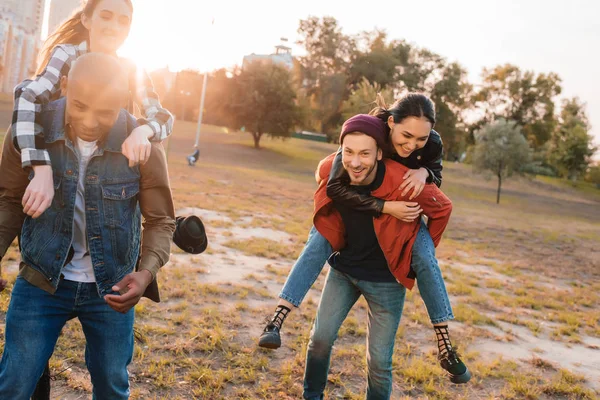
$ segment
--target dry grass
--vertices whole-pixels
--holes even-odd
[[[394,398],[449,399],[500,398],[508,399],[597,398],[587,380],[540,354],[537,358],[521,360],[468,350],[477,343],[492,340],[505,341],[512,333],[497,334],[500,320],[516,328],[520,326],[541,339],[553,339],[557,345],[573,345],[589,336],[599,338],[600,271],[597,244],[600,237],[600,194],[518,178],[507,182],[500,206],[495,205],[494,184],[472,174],[467,166],[448,164],[443,188],[454,201],[454,215],[437,254],[452,297],[457,322],[453,328],[454,338],[475,377],[468,386],[451,385],[436,362],[433,337],[425,309],[417,293],[409,293],[394,355]],[[318,305],[312,296],[285,323],[283,348],[272,353],[255,346],[265,317],[272,313],[278,286],[288,270],[270,265],[262,271],[247,271],[233,284],[204,282],[205,269],[190,278],[188,265],[170,264],[159,275],[164,303],[154,304],[144,300],[137,307],[136,327],[145,341],[137,344],[131,369],[132,399],[296,399],[301,397],[304,359],[311,323]],[[242,239],[223,233],[228,247],[256,256],[284,260],[289,266],[306,238],[310,224],[314,185],[313,170],[319,159],[335,149],[332,145],[294,140],[285,142],[264,140],[264,149],[257,152],[249,147],[250,135],[217,133],[217,128],[203,131],[200,160],[194,169],[187,166],[184,158],[193,143],[194,124],[179,122],[170,146],[169,163],[176,208],[194,207],[221,212],[230,220],[206,224],[210,230],[224,232],[234,227],[269,228],[288,233],[293,239],[292,245],[262,238]],[[365,367],[366,306],[361,300],[343,325],[333,356],[327,395],[331,398],[359,399],[364,397]],[[84,340],[78,323],[70,323],[59,341],[51,363],[56,395],[68,399],[89,396],[90,385],[83,360]],[[0,294],[0,319],[4,319],[10,291]],[[204,258],[221,254],[213,250],[197,259],[204,269]],[[17,260],[16,248],[4,260]],[[600,357],[600,350],[589,348],[590,356]],[[324,282],[322,276],[316,285],[318,291]],[[0,327],[0,351],[4,329]],[[7,277],[14,281],[14,272]]]

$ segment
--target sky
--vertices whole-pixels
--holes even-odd
[[[133,0],[135,8],[130,36],[120,53],[151,69],[168,65],[171,69],[194,68],[204,71],[241,64],[244,54],[270,54],[283,36],[288,38],[295,55],[302,55],[302,49],[295,45],[299,20],[312,16],[331,16],[337,19],[345,34],[353,34],[376,28],[385,30],[390,38],[403,39],[436,52],[451,61],[457,61],[467,69],[471,82],[478,84],[482,68],[508,63],[537,72],[557,72],[562,79],[563,97],[577,96],[586,103],[596,145],[600,145],[600,25],[600,0],[484,0],[453,0],[356,2],[324,0],[279,1],[269,0],[242,1],[152,0]]]

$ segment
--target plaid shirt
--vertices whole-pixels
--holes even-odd
[[[60,96],[60,80],[62,76],[67,76],[73,62],[80,56],[88,52],[87,43],[83,41],[80,45],[64,44],[59,45],[54,48],[47,66],[42,73],[31,80],[27,80],[16,86],[14,93],[14,107],[11,132],[15,147],[21,151],[22,168],[37,165],[51,165],[48,152],[43,147],[43,140],[40,140],[43,134],[42,126],[37,122],[42,105]],[[130,84],[135,86],[130,91],[133,98],[142,111],[148,125],[154,133],[152,141],[162,141],[171,134],[173,125],[173,118],[169,111],[161,107],[159,98],[154,89],[150,76],[143,70],[137,71],[133,63],[128,63],[131,73],[135,76]]]

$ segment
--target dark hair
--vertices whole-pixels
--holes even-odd
[[[101,0],[88,0],[56,29],[45,41],[42,49],[39,54],[36,75],[41,74],[47,66],[53,50],[58,44],[78,44],[89,39],[89,31],[83,25],[81,18],[84,13],[87,17],[91,17]],[[133,5],[131,0],[124,0],[131,9],[133,12]]]
[[[409,93],[394,102],[392,106],[388,108],[381,94],[378,92],[376,100],[377,107],[371,110],[369,114],[378,117],[385,123],[386,132],[389,136],[390,128],[387,122],[391,115],[395,123],[399,123],[408,117],[415,117],[419,118],[424,117],[434,126],[436,121],[435,105],[430,98],[423,94],[419,93]]]

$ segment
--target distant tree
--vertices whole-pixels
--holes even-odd
[[[356,56],[349,69],[349,84],[353,86],[360,84],[365,79],[374,84],[378,85],[382,88],[392,88],[396,85],[398,77],[397,67],[402,61],[395,51],[393,44],[387,42],[387,35],[384,31],[376,30],[372,32],[363,32],[358,41],[364,49],[357,52]]]
[[[548,156],[551,163],[559,172],[563,177],[567,177],[572,180],[575,180],[586,171],[590,163],[591,158],[597,149],[593,144],[593,138],[588,134],[589,128],[589,123],[585,111],[585,105],[580,102],[578,98],[564,99],[559,119],[559,125],[552,138]]]
[[[506,64],[483,70],[482,77],[483,82],[480,89],[473,97],[479,111],[484,116],[471,127],[473,132],[482,126],[499,118],[515,122],[523,128],[523,133],[534,148],[538,148],[549,140],[556,126],[554,103],[555,97],[561,93],[561,80],[557,74],[553,73],[536,75],[533,71],[523,71],[515,65]]]
[[[467,128],[464,120],[464,116],[470,107],[469,99],[472,92],[472,86],[467,80],[467,71],[459,63],[450,63],[443,65],[439,72],[438,79],[434,84],[430,94],[431,98],[436,106],[436,122],[435,129],[439,132],[442,137],[444,145],[444,152],[446,159],[458,159],[466,147],[467,143]]]
[[[311,17],[300,21],[298,31],[300,38],[298,42],[306,50],[306,55],[299,58],[301,77],[301,97],[306,98],[310,108],[310,114],[311,124],[315,129],[328,134],[333,134],[340,123],[341,117],[340,107],[349,94],[348,78],[350,66],[356,56],[356,44],[355,39],[343,33],[336,18],[326,17],[321,18]]]
[[[393,55],[393,59],[397,64],[395,68],[394,81],[392,88],[398,93],[409,91],[414,92],[422,92],[430,96],[436,107],[437,120],[435,129],[440,133],[444,142],[444,154],[447,159],[457,159],[465,149],[467,142],[467,127],[464,121],[464,117],[471,108],[472,86],[468,81],[466,69],[456,62],[449,63],[445,58],[434,52],[424,48],[420,48],[402,41],[392,41],[390,45]]]
[[[367,113],[376,106],[375,100],[378,93],[381,93],[387,104],[393,103],[393,93],[391,89],[382,90],[381,85],[377,83],[371,83],[365,77],[362,80],[351,93],[348,99],[343,104],[341,112],[343,120],[345,120],[356,114]]]
[[[299,121],[299,112],[295,100],[295,93],[290,72],[282,66],[271,64],[266,65],[256,62],[244,68],[234,79],[234,93],[230,111],[231,119],[229,124],[232,128],[239,129],[243,127],[252,134],[255,148],[259,149],[262,136],[266,133],[272,136],[289,137],[293,128]]]
[[[312,16],[305,20],[301,20],[299,24],[298,33],[300,37],[298,44],[302,45],[306,51],[306,55],[299,58],[301,64],[305,70],[305,79],[309,80],[308,84],[318,86],[319,80],[324,76],[340,73],[346,73],[352,61],[356,54],[356,44],[354,39],[347,35],[343,34],[338,22],[335,18],[326,16],[322,18]]]
[[[589,182],[596,184],[600,189],[600,164],[590,166],[586,174],[585,179],[588,183]]]
[[[203,76],[200,72],[190,69],[186,69],[176,73],[169,91],[163,95],[166,90],[164,79],[158,72],[151,76],[154,82],[156,81],[155,88],[161,99],[161,103],[180,120],[186,120],[191,121],[197,119],[198,109],[199,107],[203,81]]]
[[[231,106],[235,101],[235,81],[234,77],[240,71],[229,71],[225,69],[220,69],[212,72],[208,78],[203,119],[206,123],[221,126],[229,126],[231,119]]]
[[[502,179],[511,175],[519,170],[528,163],[530,156],[530,148],[526,139],[523,135],[520,127],[513,122],[500,119],[484,127],[475,133],[476,143],[473,156],[473,164],[477,171],[490,171],[498,178],[497,199],[497,204],[499,204],[501,191]]]

